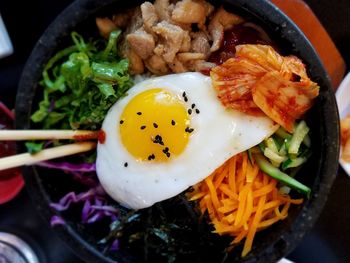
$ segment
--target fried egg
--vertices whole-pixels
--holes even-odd
[[[105,141],[99,143],[97,149],[97,174],[102,186],[111,197],[121,204],[129,208],[138,209],[149,207],[155,203],[167,199],[176,195],[204,179],[229,158],[256,145],[274,133],[278,126],[267,117],[254,117],[226,108],[222,106],[212,86],[210,78],[199,73],[182,73],[147,79],[136,84],[131,88],[126,96],[115,103],[109,111],[102,125],[102,130],[105,135]]]

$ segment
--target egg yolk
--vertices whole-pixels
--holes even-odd
[[[124,110],[119,121],[121,139],[124,146],[128,151],[132,155],[139,161],[159,161],[164,162],[182,153],[186,146],[193,130],[190,126],[190,119],[185,105],[180,96],[160,88],[155,88],[143,92],[134,97],[127,105]]]

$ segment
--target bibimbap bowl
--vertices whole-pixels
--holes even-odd
[[[241,16],[263,27],[279,48],[283,54],[291,54],[301,58],[306,65],[308,76],[320,86],[320,93],[311,109],[306,116],[306,120],[311,130],[312,156],[297,175],[298,180],[311,188],[311,196],[301,205],[291,207],[287,218],[256,234],[251,252],[245,257],[241,258],[242,243],[232,249],[228,254],[224,255],[214,253],[221,244],[219,236],[206,246],[202,246],[197,239],[188,237],[189,247],[193,248],[190,256],[180,256],[181,263],[191,259],[196,259],[201,262],[217,262],[225,258],[226,262],[275,262],[293,249],[312,226],[321,212],[337,172],[339,147],[339,122],[336,103],[329,78],[315,51],[308,40],[289,18],[267,0],[256,1],[242,0],[212,1],[215,6],[223,5],[225,9]],[[84,185],[70,174],[57,170],[35,166],[22,168],[28,190],[37,209],[48,221],[54,224],[53,228],[74,252],[87,262],[140,262],[145,259],[140,251],[135,252],[129,246],[119,250],[116,243],[112,248],[105,248],[102,241],[108,234],[110,221],[109,217],[92,224],[82,223],[81,206],[77,205],[65,212],[58,212],[50,205],[69,192],[80,193],[87,189],[89,182]],[[117,13],[121,13],[131,7],[139,6],[143,1],[93,0],[77,0],[59,15],[39,40],[25,66],[19,86],[16,104],[16,129],[28,129],[39,128],[31,122],[31,115],[37,110],[38,104],[42,98],[40,82],[45,65],[56,52],[70,45],[70,32],[75,31],[87,38],[98,36],[94,18],[107,16]],[[168,213],[178,213],[180,217],[191,216],[181,211],[171,211],[172,200],[167,200]],[[181,254],[181,251],[174,250],[171,255]],[[160,213],[156,205],[152,213]],[[24,151],[24,145],[19,144],[19,150]],[[178,229],[179,233],[186,233],[186,229]],[[190,229],[196,226],[189,224]],[[202,226],[198,226],[198,232]],[[162,259],[166,262],[166,256]]]

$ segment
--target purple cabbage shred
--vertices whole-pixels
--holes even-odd
[[[120,247],[120,244],[118,239],[115,239],[111,245],[109,249],[111,252],[118,251]]]
[[[61,225],[65,225],[65,221],[61,216],[55,215],[51,217],[50,224],[53,228],[53,226]]]
[[[74,164],[66,162],[55,162],[45,161],[37,164],[39,166],[47,168],[65,170],[63,171],[72,172],[94,172],[96,171],[96,167],[95,163],[89,164],[90,163]]]
[[[104,218],[109,217],[111,221],[115,221],[118,217],[118,209],[110,205],[108,205],[107,196],[100,185],[85,192],[78,194],[71,192],[62,197],[58,203],[51,203],[49,206],[57,211],[64,211],[68,209],[72,204],[83,203],[83,207],[81,215],[81,219],[82,223],[90,224],[98,221]]]

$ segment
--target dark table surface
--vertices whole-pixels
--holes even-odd
[[[17,0],[0,0],[0,12],[6,25],[13,43],[15,51],[13,55],[0,61],[0,100],[6,103],[9,107],[13,108],[18,81],[25,62],[29,55],[35,43],[48,25],[71,0],[33,0],[29,1]],[[347,207],[350,203],[350,179],[341,168],[340,168],[327,203],[319,219],[312,230],[308,233],[296,249],[287,258],[299,263],[308,262],[350,262],[350,211]],[[16,233],[31,244],[43,262],[58,263],[82,262],[71,252],[34,210],[30,201],[28,194],[25,189],[11,202],[0,206],[0,231],[6,231]],[[348,66],[350,64],[350,2],[346,0],[331,1],[327,0],[308,0],[307,2],[319,18],[342,54]]]

